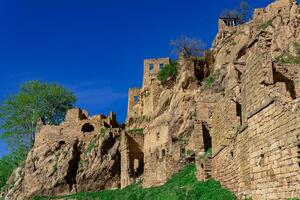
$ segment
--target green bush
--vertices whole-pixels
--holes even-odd
[[[293,44],[296,50],[300,51],[300,42],[296,42]]]
[[[300,64],[300,56],[296,56],[296,57],[292,55],[289,54],[289,53],[285,53],[281,55],[275,59],[276,62],[280,64]]]
[[[210,74],[206,79],[205,77],[204,82],[203,86],[204,84],[204,89],[208,89],[212,87],[219,75],[219,73],[214,73]]]
[[[2,188],[6,186],[6,183],[8,179],[14,170],[19,166],[21,162],[25,160],[27,156],[27,151],[22,149],[15,151],[10,154],[5,156],[0,159],[0,190],[1,192]]]
[[[109,129],[105,127],[101,127],[100,133],[101,137],[104,137],[107,132]]]
[[[160,82],[161,80],[161,83],[164,83],[171,78],[175,78],[177,75],[177,67],[178,63],[175,61],[171,61],[170,64],[165,65],[164,68],[159,71],[158,76],[159,77],[157,77]]]
[[[195,151],[190,149],[188,149],[186,153],[188,155],[186,156],[190,156],[196,153],[195,152]]]
[[[128,133],[137,134],[143,134],[144,129],[142,128],[137,128],[133,129],[127,130]]]
[[[274,28],[275,28],[273,24],[273,20],[270,20],[260,25],[257,29],[260,30],[264,30],[268,27],[270,26]]]
[[[109,191],[107,190],[98,192],[82,193],[75,194],[62,197],[38,197],[34,198],[35,200],[56,199],[71,199],[84,200],[88,199],[115,200],[121,199],[128,200],[235,200],[236,198],[231,192],[221,187],[220,183],[216,181],[211,179],[204,182],[197,181],[195,174],[196,169],[194,164],[190,164],[178,173],[173,176],[165,185],[158,187],[154,187],[143,189],[138,184],[134,184],[124,189],[120,189]]]

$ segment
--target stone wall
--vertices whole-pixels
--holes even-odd
[[[131,88],[129,89],[128,98],[128,107],[127,114],[128,118],[131,117],[133,117],[141,115],[141,112],[138,106],[137,106],[140,101],[141,95],[140,96],[141,90],[140,88]]]
[[[139,179],[143,175],[144,171],[144,155],[143,151],[144,141],[144,136],[141,134],[137,134],[125,132],[121,134],[121,143],[120,147],[121,155],[121,188],[123,188],[133,183]]]
[[[151,84],[152,80],[158,79],[157,78],[157,76],[159,72],[165,65],[170,63],[170,59],[168,58],[156,58],[154,59],[145,59],[144,62],[144,72],[143,87],[145,87],[150,84]]]
[[[38,128],[35,140],[34,146],[37,147],[42,145],[47,144],[51,145],[56,143],[63,142],[67,144],[73,142],[75,137],[85,142],[89,142],[96,135],[101,132],[101,127],[113,128],[117,128],[118,124],[116,120],[116,115],[111,112],[109,117],[104,116],[106,115],[98,115],[89,117],[87,112],[77,108],[68,110],[64,122],[57,126],[53,125],[48,125],[40,124]]]

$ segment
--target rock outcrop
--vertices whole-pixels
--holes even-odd
[[[119,149],[120,143],[120,135],[123,130],[119,128],[115,120],[115,116],[112,112],[110,117],[106,117],[101,115],[88,118],[87,112],[83,112],[79,109],[71,109],[67,114],[65,122],[58,126],[40,125],[37,135],[35,145],[29,153],[27,159],[23,165],[17,169],[8,181],[14,187],[7,191],[6,199],[18,199],[26,200],[38,195],[50,196],[66,194],[85,191],[96,191],[100,189],[105,189],[118,188],[120,184],[120,153]]]

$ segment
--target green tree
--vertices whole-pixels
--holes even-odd
[[[173,78],[174,79],[176,77],[177,73],[177,66],[179,64],[175,61],[171,61],[170,64],[165,65],[163,69],[159,71],[159,72],[157,77],[160,82],[161,80],[161,83],[165,83],[168,80]]]
[[[5,185],[8,187],[10,187],[11,186],[7,185],[6,184],[7,181],[13,171],[19,166],[21,162],[25,160],[27,155],[27,151],[24,149],[18,149],[10,154],[5,156],[0,159],[0,192]]]
[[[73,93],[62,87],[56,84],[50,83],[44,83],[40,81],[30,81],[21,85],[18,93],[6,99],[0,106],[0,116],[1,124],[0,128],[4,131],[1,137],[6,140],[9,145],[13,149],[25,148],[28,149],[34,144],[37,123],[40,118],[45,124],[53,125],[51,124],[58,124],[63,120],[67,110],[73,107],[76,98]]]

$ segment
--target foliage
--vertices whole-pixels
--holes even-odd
[[[201,40],[195,38],[191,38],[183,35],[176,39],[171,41],[171,46],[173,46],[173,53],[179,57],[180,56],[182,56],[186,58],[202,56],[205,48],[205,43]]]
[[[190,149],[188,149],[186,153],[188,155],[186,156],[190,156],[196,153],[195,152],[195,151]]]
[[[212,148],[209,148],[204,154],[199,157],[200,160],[205,160],[206,158],[211,156],[212,154]]]
[[[127,130],[128,133],[137,134],[143,134],[144,129],[142,128],[135,128],[137,129],[133,129]]]
[[[241,1],[239,7],[231,10],[226,9],[224,10],[223,11],[220,16],[222,18],[235,18],[237,19],[237,23],[238,25],[241,24],[246,23],[251,17],[250,7],[246,1]]]
[[[29,148],[34,144],[35,133],[38,120],[41,119],[47,124],[59,124],[64,118],[66,111],[72,107],[76,99],[73,93],[62,87],[56,84],[45,83],[38,81],[30,81],[21,85],[18,93],[6,99],[0,106],[0,118],[2,123],[0,127],[4,130],[2,138],[6,140],[11,147],[19,148],[20,146]]]
[[[90,199],[113,200],[117,199],[132,200],[235,200],[236,198],[231,192],[221,187],[220,183],[216,181],[211,179],[204,182],[198,182],[195,175],[195,164],[190,164],[178,173],[171,178],[165,185],[159,187],[155,187],[144,189],[141,188],[138,184],[134,184],[124,189],[119,189],[111,191],[106,190],[106,191],[95,192],[85,193],[80,193],[63,197],[38,197],[34,198],[35,200],[58,199],[76,199],[81,200]]]
[[[85,156],[86,156],[91,153],[94,148],[95,150],[95,148],[97,145],[97,143],[101,135],[99,135],[94,139],[93,139],[85,150],[83,154]]]
[[[15,169],[19,166],[21,162],[25,160],[27,156],[27,151],[24,149],[20,149],[16,150],[10,154],[5,156],[0,159],[0,192],[2,188],[5,187],[7,181],[10,176]]]
[[[216,70],[214,71],[216,72],[211,73],[208,77],[203,80],[203,83],[204,89],[208,89],[212,87],[217,79],[220,75],[220,70],[218,69]]]
[[[159,71],[157,79],[162,82],[163,83],[164,83],[170,78],[175,78],[177,75],[177,67],[178,63],[174,61],[171,61],[170,64],[165,65],[164,68]]]
[[[268,21],[260,25],[257,29],[258,30],[264,30],[268,27],[270,26],[274,28],[273,21],[274,20],[268,20]]]
[[[204,84],[204,88],[207,89],[211,88],[216,79],[216,76],[213,74],[209,75],[204,81],[205,81]]]
[[[288,53],[285,53],[281,55],[275,59],[276,62],[280,64],[300,64],[300,56],[294,56]]]
[[[300,42],[294,42],[294,44],[293,45],[298,55],[300,54]]]
[[[108,130],[109,129],[105,127],[101,127],[100,133],[101,137],[104,137]]]

